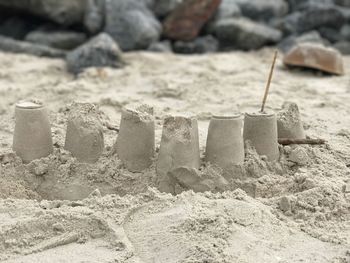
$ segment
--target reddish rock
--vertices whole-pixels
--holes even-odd
[[[164,23],[164,35],[168,38],[175,40],[190,41],[196,38],[204,25],[214,14],[221,2],[221,0],[186,0],[175,9],[166,19]]]
[[[283,61],[285,65],[292,66],[297,66],[311,68],[320,70],[329,73],[337,75],[344,75],[344,66],[342,56],[338,51],[332,48],[326,47],[322,45],[310,43],[304,43],[300,44],[294,48],[285,56]]]

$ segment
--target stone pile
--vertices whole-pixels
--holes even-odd
[[[160,52],[173,52],[185,54],[214,52],[224,50],[254,50],[269,45],[277,45],[283,52],[287,52],[297,44],[311,42],[333,47],[344,54],[350,54],[350,0],[229,0],[65,0],[61,1],[45,0],[22,1],[18,0],[0,0],[0,50],[12,52],[27,53],[40,56],[65,57],[71,50],[80,49],[76,52],[90,52],[115,53],[117,48],[122,51],[145,50]],[[80,69],[70,65],[68,68],[75,74],[89,66],[121,66],[120,56],[115,54],[104,63],[95,59],[100,55],[93,54],[89,56],[75,56],[75,59],[84,59],[88,61],[76,62],[83,65]],[[105,45],[98,50],[88,40],[102,34],[108,35],[115,43],[108,40]],[[87,47],[81,48],[87,42]]]

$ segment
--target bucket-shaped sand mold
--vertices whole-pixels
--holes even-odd
[[[66,137],[65,144],[64,148],[72,153],[72,154],[78,161],[86,163],[93,163],[97,161],[103,152],[104,147],[104,143],[103,128],[99,118],[96,106],[92,104],[88,103],[82,103],[74,102],[70,108],[70,112],[68,117]]]
[[[223,169],[228,168],[233,165],[242,164],[244,161],[244,144],[243,140],[242,131],[243,121],[240,115],[234,115],[232,116],[213,116],[209,124],[207,140],[206,147],[206,161],[218,166]]]
[[[262,113],[245,113],[244,126],[243,133],[244,141],[250,140],[252,144],[255,148],[258,154],[267,156],[269,161],[273,161],[279,159],[278,137],[277,134],[277,121],[275,113]]]
[[[163,129],[157,165],[157,173],[159,177],[159,189],[164,192],[173,193],[174,191],[171,178],[168,176],[168,172],[170,172],[174,169],[181,167],[199,169],[200,165],[199,140],[197,119],[193,117],[181,116],[170,116],[164,119]]]
[[[287,102],[283,104],[282,109],[278,114],[277,116],[278,134],[278,138],[287,139],[305,139],[306,137],[298,106],[297,105],[296,103]]]
[[[153,108],[146,105],[142,105],[138,107],[127,107],[122,109],[122,114],[119,134],[116,143],[116,148],[118,156],[129,171],[134,172],[140,172],[152,165],[155,151],[155,123],[153,115]]]
[[[25,100],[17,103],[15,110],[15,125],[13,141],[13,151],[21,158],[24,163],[28,163],[33,160],[48,156],[52,153],[53,149],[51,130],[48,114],[46,108],[42,102],[33,100]]]

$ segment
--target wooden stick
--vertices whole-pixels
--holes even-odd
[[[265,92],[262,103],[261,112],[262,114],[264,111],[264,110],[268,95],[272,78],[276,61],[278,55],[278,51],[276,50],[274,54],[273,62],[271,67],[269,76],[265,90]]]
[[[282,145],[302,144],[317,145],[325,144],[326,142],[325,140],[321,139],[288,139],[280,138],[282,139],[278,139],[278,143]]]

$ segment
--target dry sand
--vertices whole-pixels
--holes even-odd
[[[202,167],[201,174],[209,189],[219,193],[195,193],[188,191],[175,196],[160,193],[157,189],[158,184],[154,165],[142,173],[129,173],[112,153],[117,133],[106,128],[119,125],[122,106],[131,103],[147,103],[155,107],[156,125],[156,144],[159,148],[163,116],[172,113],[191,112],[199,116],[200,151],[203,156],[210,114],[219,115],[258,110],[273,51],[266,49],[257,52],[244,53],[240,52],[199,56],[177,56],[170,54],[126,53],[129,66],[120,70],[106,69],[100,70],[90,69],[76,79],[67,74],[64,61],[0,53],[0,262],[143,262],[147,263],[202,262],[350,262],[350,75],[335,77],[309,71],[289,70],[283,67],[279,57],[268,103],[270,110],[278,111],[286,100],[296,102],[300,109],[307,136],[326,139],[328,143],[322,146],[287,146],[281,149],[281,162],[269,163],[249,148],[244,165],[233,167],[231,173],[222,174],[210,166]],[[14,106],[17,101],[29,97],[35,97],[45,101],[50,112],[54,144],[54,155],[25,165],[11,152],[12,138],[14,127]],[[64,148],[66,122],[70,104],[74,99],[99,104],[104,127],[106,151],[96,164],[79,164]],[[349,71],[350,57],[345,57],[345,67]],[[183,185],[176,190],[184,191]]]

